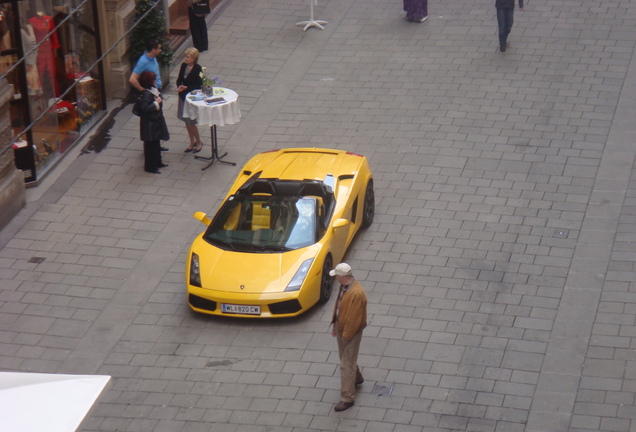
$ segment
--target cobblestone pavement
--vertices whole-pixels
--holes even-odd
[[[216,164],[206,171],[185,149],[186,130],[177,119],[174,86],[168,89],[167,111],[172,135],[162,176],[144,174],[137,119],[128,111],[118,114],[112,140],[103,152],[77,157],[62,176],[0,233],[0,370],[112,375],[112,380],[82,424],[81,431],[244,431],[487,432],[636,431],[636,172],[633,165],[636,154],[636,0],[529,1],[524,12],[517,11],[507,53],[498,53],[494,0],[430,1],[430,20],[422,25],[400,19],[401,3],[370,0],[320,0],[315,17],[327,21],[324,30],[300,28],[294,24],[309,17],[307,0],[232,0],[210,28],[211,49],[200,60],[239,93],[243,117],[238,125],[219,127],[220,145],[239,166],[258,151],[294,146],[334,147],[367,154],[375,174],[377,209],[376,223],[358,236],[347,256],[369,296],[369,324],[362,341],[360,363],[366,378],[352,409],[338,414],[331,409],[339,399],[338,349],[328,330],[332,302],[297,319],[266,321],[219,319],[190,313],[184,296],[184,263],[189,243],[204,227],[190,216],[195,210],[213,212],[239,169]]]

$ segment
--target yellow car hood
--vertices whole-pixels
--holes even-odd
[[[315,245],[282,253],[248,253],[222,250],[207,243],[202,238],[198,238],[193,246],[193,251],[199,255],[202,288],[226,292],[247,293],[278,293],[283,292],[301,265],[306,259],[315,258],[319,248]],[[318,267],[318,273],[322,269]]]

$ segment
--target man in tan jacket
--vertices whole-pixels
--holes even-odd
[[[340,361],[341,387],[341,401],[333,407],[335,411],[344,411],[354,405],[355,393],[355,387],[365,382],[357,364],[357,359],[363,330],[366,326],[366,315],[367,297],[361,285],[353,278],[351,266],[346,263],[340,263],[334,269],[330,271],[330,275],[335,277],[340,285],[338,296],[335,304],[332,322],[333,326],[332,335],[337,339]]]

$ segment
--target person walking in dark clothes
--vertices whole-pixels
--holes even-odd
[[[206,18],[206,16],[211,12],[209,0],[188,0],[188,14],[193,46],[199,50],[199,52],[204,52],[208,50],[208,32]]]
[[[507,39],[513,25],[513,19],[515,4],[515,0],[496,0],[496,5],[499,34],[500,51],[505,52],[508,45]],[[523,0],[518,0],[520,10],[524,10],[524,4]]]
[[[417,22],[425,22],[428,18],[428,0],[403,0],[403,12],[407,20]]]

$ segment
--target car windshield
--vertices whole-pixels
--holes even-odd
[[[229,250],[256,252],[276,252],[293,250],[313,244],[317,241],[317,214],[319,207],[319,198],[313,197],[256,195],[233,195],[226,201],[217,214],[204,235],[204,239],[210,243],[222,249]]]

